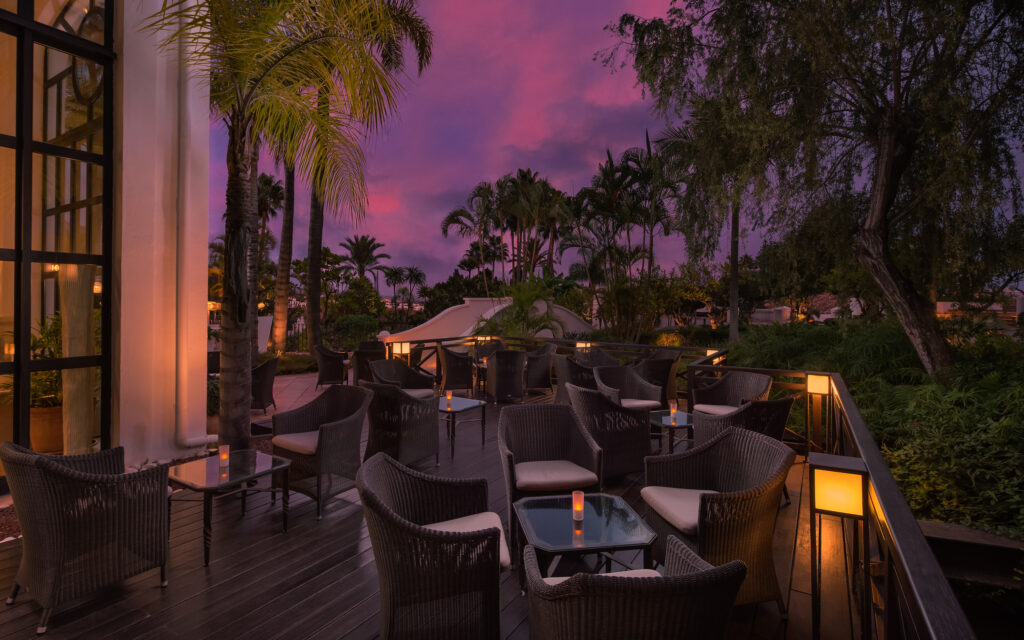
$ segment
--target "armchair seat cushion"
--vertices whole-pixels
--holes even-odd
[[[434,393],[433,389],[423,388],[403,388],[404,392],[418,399],[428,399],[434,397]]]
[[[567,460],[545,460],[541,461],[524,462],[515,464],[516,488],[522,491],[554,491],[578,489],[597,484],[599,480],[595,473]]]
[[[500,531],[499,548],[499,562],[501,570],[508,570],[510,566],[510,555],[500,518],[495,512],[484,512],[440,522],[424,525],[428,529],[449,532],[465,533],[479,531],[496,527]]]
[[[652,410],[659,409],[661,405],[660,401],[630,398],[621,398],[620,403],[623,408],[630,409],[645,409]]]
[[[701,495],[718,493],[712,490],[704,490],[686,489],[658,486],[648,486],[641,489],[641,495],[645,502],[667,522],[687,535],[696,535],[698,531]]]
[[[697,403],[693,408],[695,412],[700,412],[713,415],[724,415],[736,411],[738,407],[727,405],[705,404],[701,404]]]
[[[273,446],[293,452],[302,455],[315,455],[318,442],[319,430],[303,432],[285,434],[274,436],[271,441]]]
[[[661,578],[662,576],[658,571],[650,569],[636,569],[602,574],[601,575],[610,577],[627,578]],[[560,577],[547,577],[542,579],[546,584],[554,586],[563,583],[572,576],[562,576]]]

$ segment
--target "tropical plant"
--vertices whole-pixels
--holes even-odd
[[[392,258],[389,254],[377,251],[383,248],[384,244],[377,241],[374,237],[366,235],[356,235],[345,239],[338,245],[345,251],[342,255],[342,262],[352,268],[356,276],[362,278],[366,277],[367,273],[371,273],[376,281],[382,266],[380,260]]]
[[[368,0],[266,0],[256,3],[241,3],[230,0],[166,0],[147,26],[165,32],[165,44],[183,43],[191,62],[210,83],[211,110],[224,122],[228,133],[220,425],[221,439],[235,446],[248,446],[252,357],[248,345],[252,318],[248,312],[252,293],[247,281],[247,249],[257,221],[256,167],[260,140],[293,163],[318,196],[332,206],[360,215],[366,199],[362,171],[363,157],[359,144],[366,130],[378,127],[394,109],[398,86],[393,73],[401,64],[401,47],[394,48],[414,23],[424,36],[417,43],[429,57],[429,33],[411,2],[393,3]]]
[[[295,168],[286,162],[282,219],[282,226],[278,257],[277,271],[274,292],[274,314],[268,350],[280,354],[285,351],[289,321],[289,306],[291,267],[294,223]]]
[[[512,302],[485,320],[482,319],[474,333],[480,335],[498,335],[512,337],[534,337],[543,331],[550,331],[552,335],[560,336],[564,328],[562,323],[552,313],[553,297],[552,292],[543,279],[539,278],[530,279],[510,285],[509,290]]]
[[[485,248],[485,237],[489,236],[496,221],[496,199],[497,195],[493,186],[488,182],[482,181],[473,189],[466,202],[466,207],[456,209],[448,213],[441,223],[441,230],[443,237],[447,238],[450,229],[454,226],[461,237],[476,236],[476,243],[479,254],[479,269],[486,263]],[[484,285],[486,296],[490,297],[488,280],[484,272]]]
[[[406,317],[411,312],[414,300],[418,289],[424,287],[426,283],[426,275],[418,266],[412,266],[406,268],[405,272],[406,278],[405,282],[409,285],[408,290],[408,305],[406,311]]]

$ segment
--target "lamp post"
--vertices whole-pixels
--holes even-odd
[[[816,640],[820,637],[821,607],[822,517],[827,516],[856,520],[853,545],[855,556],[859,554],[863,575],[860,603],[860,616],[862,639],[870,640],[872,627],[871,618],[870,552],[868,529],[868,502],[869,480],[865,463],[861,458],[817,453],[808,453],[810,504],[811,549],[812,636]],[[846,553],[841,548],[838,553]]]

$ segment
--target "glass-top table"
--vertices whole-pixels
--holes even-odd
[[[169,470],[169,481],[189,489],[203,493],[204,511],[203,535],[204,541],[204,567],[209,564],[210,545],[212,537],[212,505],[214,496],[241,491],[241,513],[245,513],[245,497],[247,492],[269,490],[250,488],[248,482],[276,472],[282,474],[282,506],[283,528],[287,532],[288,496],[288,472],[290,460],[253,450],[231,450],[227,465],[222,466],[218,454],[172,466]]]
[[[447,433],[450,445],[450,457],[454,458],[454,447],[456,416],[460,413],[477,408],[481,408],[481,415],[480,419],[481,429],[481,446],[483,447],[485,443],[486,415],[485,401],[478,400],[456,396],[453,395],[450,401],[443,395],[439,399],[439,412],[446,414],[447,422]]]
[[[582,522],[572,520],[571,495],[559,495],[522,498],[512,505],[527,542],[540,551],[554,555],[597,553],[637,549],[643,550],[644,566],[651,567],[651,544],[656,537],[655,533],[622,497],[601,493],[589,493],[584,495],[584,516]]]
[[[669,453],[673,453],[675,448],[679,431],[685,428],[686,432],[686,438],[692,442],[693,436],[693,421],[692,414],[684,412],[677,411],[674,423],[671,419],[669,410],[657,410],[650,413],[650,418],[651,426],[658,429],[661,434],[667,433],[668,437]]]

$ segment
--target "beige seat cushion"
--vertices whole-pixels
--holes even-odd
[[[682,532],[688,535],[697,535],[698,527],[701,495],[718,493],[712,490],[701,490],[685,489],[657,486],[648,486],[641,489],[641,495],[645,502],[667,522]]]
[[[622,407],[628,409],[642,409],[653,410],[661,407],[660,401],[654,400],[637,399],[629,398],[623,398],[619,401]]]
[[[500,532],[499,547],[499,563],[502,570],[510,569],[510,556],[500,518],[495,512],[483,512],[475,514],[441,522],[424,525],[426,528],[440,531],[464,533],[479,531],[496,527]]]
[[[567,460],[549,460],[519,463],[515,465],[516,487],[523,491],[554,491],[578,489],[597,484],[599,479],[594,473]]]
[[[303,455],[312,455],[316,453],[319,430],[305,432],[279,435],[272,438],[272,445],[289,451]]]
[[[428,399],[434,397],[434,393],[432,389],[406,388],[402,390],[409,395],[419,399]]]
[[[663,576],[655,570],[647,569],[636,569],[603,574],[599,574],[604,576],[626,578],[647,578],[654,577],[659,578]],[[569,579],[571,576],[563,577],[551,577],[543,578],[544,582],[549,585],[557,585]]]
[[[714,415],[722,415],[734,412],[738,409],[738,407],[727,405],[701,404],[694,404],[694,411]]]

